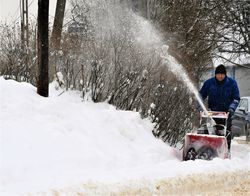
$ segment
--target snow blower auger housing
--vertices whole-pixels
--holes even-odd
[[[200,126],[197,130],[193,130],[191,133],[187,133],[185,137],[183,152],[183,160],[194,160],[196,159],[211,160],[216,157],[222,158],[223,159],[228,158],[228,148],[226,136],[227,121],[228,115],[226,112],[209,111],[208,113],[202,112],[200,120]]]

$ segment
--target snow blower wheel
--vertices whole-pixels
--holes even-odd
[[[186,154],[185,158],[184,159],[185,161],[190,160],[195,160],[197,155],[197,154],[194,148],[193,148],[189,149],[189,150]]]
[[[212,160],[213,158],[217,157],[217,156],[213,149],[209,147],[204,147],[206,146],[202,147],[203,148],[199,149],[197,157],[198,157],[198,159],[208,160]]]

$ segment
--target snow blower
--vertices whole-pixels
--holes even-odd
[[[228,114],[225,112],[210,111],[206,113],[202,111],[200,121],[200,126],[197,130],[193,130],[191,133],[187,133],[185,137],[183,153],[183,160],[194,160],[196,159],[211,160],[216,157],[222,158],[223,159],[228,158],[228,148],[226,136],[227,122]]]

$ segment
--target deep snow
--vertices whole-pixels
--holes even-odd
[[[234,140],[232,144],[232,158],[224,160],[216,158],[212,161],[205,161],[201,160],[181,162],[181,150],[175,149],[155,138],[151,133],[153,125],[148,119],[141,119],[139,113],[128,111],[121,111],[106,103],[93,103],[89,101],[82,101],[79,92],[69,91],[62,94],[60,90],[56,91],[53,82],[50,86],[50,98],[45,98],[36,94],[36,88],[29,84],[4,79],[0,77],[0,181],[0,195],[11,195],[17,193],[33,193],[72,186],[83,183],[120,183],[129,185],[133,181],[138,181],[145,186],[150,181],[197,174],[222,174],[226,172],[250,171],[250,148],[246,145],[239,144]]]

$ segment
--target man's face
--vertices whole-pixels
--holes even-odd
[[[215,75],[216,79],[219,81],[223,81],[225,77],[225,74],[224,74],[219,73]]]

